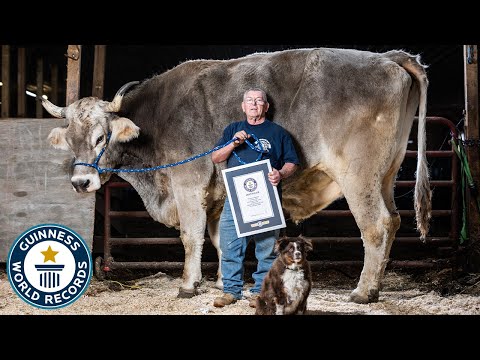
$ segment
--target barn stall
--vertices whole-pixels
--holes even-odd
[[[1,119],[7,138],[2,144],[11,160],[4,165],[5,174],[1,177],[5,199],[3,212],[6,226],[2,228],[0,243],[4,257],[15,237],[29,227],[44,222],[59,222],[76,230],[90,245],[96,261],[96,276],[105,277],[105,272],[117,268],[144,268],[177,269],[182,267],[183,250],[177,232],[152,222],[132,188],[127,184],[113,180],[94,196],[77,194],[72,191],[66,167],[71,158],[66,154],[47,147],[45,140],[50,129],[58,125],[59,120],[49,119],[11,119],[4,105],[2,88],[2,116],[9,119]],[[457,256],[465,245],[460,239],[461,215],[463,209],[460,203],[458,162],[448,140],[449,134],[455,132],[458,119],[457,109],[453,106],[449,109],[440,109],[446,116],[430,116],[427,129],[429,141],[435,131],[437,142],[429,151],[430,163],[434,157],[442,165],[432,168],[432,184],[435,188],[432,234],[424,244],[419,242],[411,217],[412,213],[410,191],[414,179],[409,159],[415,157],[415,142],[411,144],[397,183],[397,202],[402,218],[402,227],[399,231],[392,252],[390,267],[406,267],[435,268],[463,264],[466,258]],[[362,262],[362,245],[351,216],[345,203],[340,202],[300,225],[288,224],[286,231],[288,235],[294,236],[300,234],[313,238],[317,249],[314,265],[321,267],[332,267],[348,265],[359,266]],[[91,72],[81,71],[82,46],[70,46],[67,51],[68,65],[67,83],[65,87],[65,98],[67,104],[82,95],[80,91],[81,76]],[[102,97],[105,60],[105,48],[98,46],[94,50],[92,87],[86,93]],[[27,191],[24,186],[28,179],[23,165],[17,164],[18,154],[24,152],[25,159],[31,159],[29,170],[33,169],[37,188],[43,190],[43,198],[36,198],[42,191]],[[471,47],[465,46],[466,95],[474,99],[475,83],[467,80],[475,77],[475,64],[468,64],[468,58]],[[36,88],[37,97],[43,95],[44,84],[42,72],[43,62],[37,59]],[[467,116],[471,118],[467,130],[475,131],[475,119],[479,120],[473,100],[469,100]],[[216,268],[216,259],[207,241],[203,266],[207,268]],[[29,206],[39,215],[30,222],[18,218],[24,217]],[[51,167],[42,166],[42,151],[48,154]],[[9,61],[8,49],[4,47],[2,54],[2,66]],[[475,222],[470,221],[470,238],[475,240]],[[12,142],[19,133],[23,135],[20,148]],[[56,192],[63,203],[52,202],[50,194]],[[36,103],[35,110],[38,118],[43,117],[43,111]],[[35,135],[31,139],[25,138],[25,126]],[[153,259],[145,260],[153,247],[157,247]],[[469,206],[468,211],[470,220],[475,218],[475,212]],[[52,67],[50,86],[54,84],[55,72]],[[472,174],[478,178],[478,169],[472,167]],[[20,51],[18,51],[18,64],[22,64]],[[115,82],[122,83],[123,79],[116,77]],[[19,94],[18,101],[19,109],[22,102]],[[349,247],[353,250],[349,252],[342,250]],[[43,174],[43,183],[38,175]],[[15,171],[5,170],[13,167]],[[22,78],[19,69],[18,78]]]

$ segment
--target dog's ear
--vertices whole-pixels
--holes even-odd
[[[313,245],[311,239],[307,239],[301,235],[298,237],[300,242],[303,242],[304,246],[305,252],[308,252],[313,250]]]
[[[313,250],[313,245],[311,240],[309,239],[305,239],[305,248],[306,252],[309,252]]]
[[[275,253],[278,255],[283,251],[288,244],[289,242],[288,237],[284,236],[283,237],[278,239],[276,242],[274,249]]]

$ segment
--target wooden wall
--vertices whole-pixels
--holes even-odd
[[[18,236],[33,226],[46,223],[53,223],[66,226],[74,231],[82,237],[92,249],[94,219],[95,193],[79,194],[73,190],[68,172],[68,166],[71,162],[74,153],[52,148],[47,141],[47,137],[52,128],[64,125],[64,120],[58,119],[17,119],[0,119],[0,262],[6,262],[10,248]]]

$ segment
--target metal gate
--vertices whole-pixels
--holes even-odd
[[[103,255],[95,258],[95,275],[100,279],[105,278],[105,273],[119,268],[146,269],[178,269],[183,268],[183,261],[115,261],[112,255],[112,247],[127,245],[182,245],[180,237],[111,237],[111,225],[112,219],[123,218],[150,218],[148,211],[116,211],[111,209],[111,195],[112,189],[132,189],[131,185],[123,181],[110,181],[104,185]],[[424,244],[435,247],[439,249],[455,251],[458,247],[459,233],[458,219],[459,205],[456,197],[458,173],[458,160],[452,148],[446,150],[433,150],[427,151],[427,159],[440,158],[448,159],[450,171],[448,179],[430,180],[431,187],[448,190],[451,197],[449,209],[434,208],[435,202],[435,190],[432,200],[432,222],[436,219],[443,223],[447,218],[449,225],[449,233],[445,236],[428,236]],[[362,242],[360,236],[315,236],[315,234],[308,234],[307,224],[303,223],[300,227],[300,232],[304,234],[316,244],[322,244],[328,246],[349,244],[361,246]],[[390,260],[387,267],[400,267],[405,268],[412,267],[433,268],[446,263],[431,260]],[[364,260],[322,260],[320,261],[310,261],[313,267],[330,267],[350,265],[362,265]],[[317,213],[314,218],[353,218],[349,210],[330,209],[330,207]],[[441,117],[427,117],[427,128],[433,124],[439,125],[449,130],[450,136],[457,137],[457,132],[453,123],[448,119]],[[397,236],[393,244],[422,244],[417,233],[407,236]],[[415,188],[415,179],[396,180],[396,189],[407,188]],[[404,219],[414,218],[415,214],[414,209],[404,209],[397,207],[404,223]],[[216,269],[218,262],[202,262],[202,269]],[[417,150],[407,150],[404,163],[410,158],[416,158]],[[251,266],[255,263],[246,261],[246,266]]]

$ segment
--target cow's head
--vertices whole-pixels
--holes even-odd
[[[118,142],[127,142],[137,137],[140,129],[128,118],[120,117],[116,114],[120,109],[123,96],[127,89],[138,82],[130,82],[121,87],[116,94],[112,102],[104,101],[94,97],[87,97],[79,100],[66,107],[60,107],[53,104],[49,100],[42,99],[42,105],[53,116],[59,118],[66,118],[69,126],[55,128],[49,133],[48,140],[53,147],[64,150],[72,150],[75,156],[75,163],[93,163],[102,149],[106,146],[107,137],[110,132],[111,136],[108,146],[110,147]],[[88,166],[76,165],[73,170],[72,184],[77,192],[90,192],[98,190],[104,182],[108,180],[110,174],[106,173],[99,174],[96,169]],[[116,165],[111,156],[104,154],[97,165],[101,167],[112,167]]]

